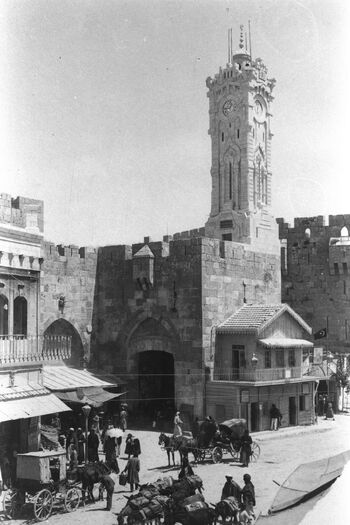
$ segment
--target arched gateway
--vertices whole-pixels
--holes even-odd
[[[64,319],[58,319],[51,323],[45,331],[44,334],[46,336],[71,336],[71,357],[68,362],[70,365],[78,367],[83,364],[84,353],[84,349],[80,335],[72,324]]]
[[[171,335],[162,322],[149,318],[139,324],[132,334],[129,340],[128,351],[129,358],[128,360],[129,374],[134,377],[132,393],[134,409],[151,421],[159,410],[165,417],[173,413],[175,405],[175,380],[173,347]]]

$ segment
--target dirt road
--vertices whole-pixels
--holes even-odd
[[[328,421],[320,420],[318,424],[312,427],[296,427],[289,429],[282,429],[276,432],[264,432],[252,434],[253,439],[258,442],[261,448],[261,456],[257,462],[250,464],[248,468],[242,468],[239,463],[235,463],[227,455],[222,463],[216,464],[209,462],[202,464],[192,465],[194,470],[203,480],[205,489],[204,494],[206,501],[214,503],[219,501],[226,474],[230,474],[239,484],[243,485],[243,474],[247,472],[251,475],[256,490],[257,502],[257,511],[266,512],[278,488],[274,481],[282,482],[298,464],[331,455],[346,450],[350,447],[350,415],[337,416],[336,421]],[[80,524],[91,525],[96,523],[106,525],[116,525],[116,515],[126,503],[126,497],[131,493],[116,482],[112,512],[104,511],[105,502],[98,502],[93,505],[88,505],[71,514],[59,513],[52,515],[49,519],[50,525]],[[140,439],[142,451],[140,458],[141,464],[141,471],[140,475],[141,483],[151,482],[164,475],[171,475],[176,478],[180,467],[168,470],[166,453],[158,446],[158,432],[144,431],[132,431]],[[126,461],[123,454],[119,460],[120,468],[124,468]],[[24,523],[24,519],[13,521],[16,525]],[[180,459],[176,454],[177,463]],[[277,520],[274,525],[279,525]]]

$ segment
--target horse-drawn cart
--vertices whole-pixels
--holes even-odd
[[[193,453],[197,461],[211,460],[214,464],[220,462],[225,454],[231,454],[234,460],[240,461],[241,441],[248,424],[245,419],[230,419],[222,423],[217,426],[214,422],[210,422],[206,421],[201,424],[197,447],[190,449]],[[253,441],[251,447],[251,461],[256,461],[260,454],[260,448],[258,444]]]
[[[227,453],[230,453],[234,460],[240,461],[241,440],[247,427],[247,423],[245,419],[231,419],[225,421],[219,425],[220,438],[222,442],[222,450]],[[260,446],[254,440],[251,445],[251,452],[250,461],[257,461],[260,455]]]
[[[65,451],[40,451],[17,455],[16,483],[14,488],[7,491],[3,500],[3,507],[4,513],[7,518],[15,518],[23,506],[28,503],[33,504],[33,512],[36,520],[41,521],[48,519],[52,512],[54,505],[64,506],[65,511],[70,512],[76,510],[80,502],[80,493],[76,486],[67,480],[66,465],[66,455]]]

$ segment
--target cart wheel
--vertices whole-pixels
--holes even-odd
[[[6,519],[15,519],[18,515],[20,510],[21,504],[21,499],[20,495],[17,491],[9,490],[5,493],[3,500],[3,509],[4,515]]]
[[[76,510],[79,506],[80,502],[80,495],[77,489],[73,487],[68,490],[65,495],[64,500],[64,507],[67,512],[72,512]]]
[[[252,462],[256,462],[260,455],[260,446],[255,442],[253,442],[251,446],[251,458],[250,458]]]
[[[223,456],[223,453],[221,448],[217,446],[212,450],[212,459],[213,463],[217,463],[221,461]]]
[[[48,489],[44,489],[35,495],[34,500],[34,512],[35,518],[39,521],[43,521],[49,518],[51,514],[53,505],[53,495]]]

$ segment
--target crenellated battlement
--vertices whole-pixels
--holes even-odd
[[[276,221],[279,227],[279,238],[281,239],[286,238],[290,234],[297,234],[304,235],[306,230],[310,229],[310,234],[322,233],[324,235],[328,235],[331,237],[342,237],[342,230],[345,226],[350,233],[350,214],[341,214],[339,215],[330,215],[327,217],[322,215],[309,217],[300,217],[294,218],[294,225],[292,226],[282,218],[277,218]]]
[[[2,193],[0,196],[0,224],[6,227],[20,228],[24,230],[28,233],[42,234],[44,229],[43,218],[44,204],[42,200],[31,199],[19,196],[13,198],[8,194]]]
[[[48,241],[44,241],[43,243],[44,259],[52,259],[57,261],[66,262],[70,259],[81,260],[82,264],[84,263],[86,259],[97,259],[97,248],[91,247],[80,247],[76,245],[57,245],[53,243]]]

